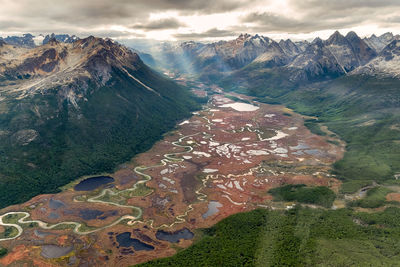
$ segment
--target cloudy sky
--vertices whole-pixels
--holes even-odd
[[[359,35],[364,36],[374,33],[379,34],[389,31],[400,34],[400,0],[0,0],[0,36],[15,35],[29,32],[34,34],[61,33],[76,34],[82,37],[90,35],[120,39],[191,40],[198,40],[209,41],[220,39],[230,39],[242,33],[260,34],[269,36],[276,39],[283,38],[308,39],[318,36],[326,38],[335,30],[339,30],[344,34],[351,30],[356,31]]]

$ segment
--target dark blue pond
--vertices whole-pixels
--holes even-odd
[[[117,210],[112,210],[106,211],[104,212],[99,210],[93,209],[83,209],[79,211],[79,215],[82,219],[87,220],[99,219],[102,220],[106,219],[106,218],[111,216],[115,216],[119,213],[118,212]]]
[[[82,219],[87,220],[91,220],[96,219],[100,216],[104,214],[105,213],[99,210],[85,209],[79,211],[79,215]]]
[[[118,242],[121,247],[133,247],[135,251],[146,250],[146,251],[153,250],[154,250],[154,247],[139,240],[134,238],[131,238],[131,233],[129,232],[123,232],[125,233],[118,234],[116,237],[117,242]]]
[[[114,181],[114,178],[107,176],[99,176],[95,177],[91,177],[81,181],[81,182],[74,187],[74,190],[77,191],[90,191],[96,189],[101,186],[112,182]]]
[[[60,208],[64,208],[65,206],[65,205],[62,201],[53,199],[51,198],[49,202],[49,207],[54,210],[56,210]]]
[[[160,240],[172,242],[170,243],[178,243],[180,239],[183,239],[188,240],[193,238],[195,236],[194,235],[191,231],[186,228],[184,228],[180,230],[175,232],[167,232],[162,230],[158,230],[156,234],[156,238]]]
[[[59,218],[59,214],[55,212],[51,212],[48,217],[50,219],[58,219]]]

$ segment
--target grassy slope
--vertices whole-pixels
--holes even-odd
[[[354,201],[348,204],[351,206],[359,206],[363,208],[376,208],[382,206],[387,203],[386,199],[386,195],[391,192],[391,190],[387,188],[381,187],[375,187],[369,190],[368,190],[365,197],[359,200]]]
[[[400,131],[395,128],[400,122],[400,89],[400,80],[379,80],[357,76],[355,77],[345,77],[327,84],[323,89],[311,88],[310,92],[306,89],[291,92],[281,99],[291,107],[300,112],[316,116],[347,143],[347,152],[342,160],[334,165],[336,173],[345,181],[360,180],[373,180],[380,182],[394,178],[394,174],[400,171]]]
[[[167,131],[174,127],[177,121],[191,115],[190,111],[199,106],[195,100],[186,89],[158,75],[145,66],[135,72],[135,76],[160,93],[161,97],[146,89],[116,70],[112,79],[106,86],[96,89],[89,87],[88,91],[93,90],[87,97],[87,101],[80,101],[78,111],[70,104],[57,102],[56,90],[51,91],[44,95],[37,95],[21,100],[10,99],[7,103],[7,113],[0,114],[0,130],[7,131],[13,133],[21,129],[36,129],[41,137],[27,145],[18,145],[11,134],[0,139],[0,171],[1,175],[0,184],[0,207],[25,201],[38,194],[43,193],[56,192],[59,187],[82,175],[95,174],[101,172],[111,171],[116,165],[129,159],[135,154],[146,150]],[[40,116],[35,113],[35,109],[39,110]]]
[[[324,81],[302,84],[291,82],[284,71],[278,69],[260,70],[244,70],[219,83],[227,90],[233,90],[257,97],[259,100],[269,103],[282,103],[300,113],[318,117],[318,122],[307,122],[309,128],[316,133],[320,132],[318,123],[322,123],[328,126],[330,130],[338,134],[347,144],[347,151],[343,159],[334,165],[335,172],[346,183],[352,183],[352,187],[355,191],[364,184],[373,180],[381,182],[394,178],[394,174],[400,171],[400,80],[387,78],[381,79],[364,76],[354,76],[342,77],[332,81]]]
[[[269,190],[268,194],[269,193],[274,196],[274,201],[296,201],[302,203],[313,204],[322,206],[327,208],[331,207],[336,196],[334,192],[328,188],[323,186],[313,187],[307,187],[301,184],[296,185],[286,185],[279,187],[274,188]]]
[[[222,221],[213,227],[204,231],[204,237],[195,244],[172,257],[158,260],[139,265],[140,266],[317,266],[398,266],[400,258],[400,225],[397,219],[400,214],[400,208],[389,208],[383,212],[373,214],[363,213],[355,213],[347,209],[337,210],[318,210],[299,208],[287,212],[279,211],[256,210],[248,213],[236,214]]]

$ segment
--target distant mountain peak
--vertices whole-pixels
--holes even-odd
[[[320,37],[316,37],[312,42],[311,44],[313,44],[321,46],[323,45],[323,41]]]
[[[51,40],[49,39],[55,38],[58,42],[67,43],[72,43],[75,41],[81,39],[74,35],[71,36],[67,34],[57,34],[51,33],[53,34],[47,35],[45,36],[42,42],[44,44],[48,43]]]
[[[335,31],[334,34],[333,34],[328,38],[326,42],[328,45],[332,44],[341,45],[347,42],[346,38],[338,31]]]
[[[387,32],[379,36],[381,38],[393,38],[393,33],[391,32]]]
[[[58,45],[59,43],[59,41],[56,41],[58,40],[54,37],[53,37],[49,40],[48,44],[51,45]]]
[[[394,40],[396,39],[400,39],[400,36],[396,35],[395,37],[392,32],[388,32],[383,34],[378,37],[374,34],[373,34],[368,38],[364,38],[364,41],[372,48],[378,53],[382,51],[386,46]]]
[[[400,40],[394,40],[390,43],[382,50],[381,54],[382,54],[389,51],[392,52],[400,52]],[[396,54],[399,54],[400,55],[399,53]]]
[[[23,37],[25,37],[29,38],[34,37],[32,34],[28,33],[24,34],[23,33]]]
[[[283,40],[284,39],[280,40],[279,45],[282,48],[286,55],[293,57],[299,54],[301,51],[299,47],[289,39]]]
[[[374,76],[393,77],[400,78],[400,40],[394,40],[384,47],[377,57],[376,57],[365,65],[360,67],[354,71],[354,74],[366,74]]]
[[[361,39],[357,34],[356,32],[352,31],[350,31],[350,33],[349,31],[345,37],[347,39]]]
[[[243,35],[243,33],[239,35],[237,39],[245,40],[250,38],[253,36],[247,33],[244,33]]]

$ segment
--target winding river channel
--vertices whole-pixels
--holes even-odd
[[[6,227],[14,227],[18,233],[11,237],[0,238],[0,241],[12,240],[21,236],[24,230],[21,225],[34,224],[43,229],[49,230],[64,226],[73,228],[73,232],[79,235],[84,235],[100,231],[115,225],[123,221],[130,226],[140,223],[146,224],[155,229],[164,228],[170,228],[177,224],[186,222],[185,217],[194,209],[192,204],[188,205],[184,213],[176,216],[174,221],[170,224],[163,224],[159,226],[154,226],[154,220],[149,220],[145,221],[139,220],[142,216],[142,208],[135,206],[122,204],[104,200],[104,196],[121,197],[127,196],[131,197],[135,191],[141,186],[146,186],[146,183],[153,178],[144,172],[149,169],[164,166],[170,163],[175,163],[184,161],[186,159],[176,156],[192,152],[194,148],[190,145],[183,145],[181,144],[185,139],[193,136],[202,134],[209,137],[212,140],[207,132],[199,132],[194,134],[188,135],[181,137],[176,141],[171,144],[176,147],[184,148],[184,151],[164,154],[162,159],[159,164],[150,166],[138,166],[134,168],[134,172],[144,178],[135,183],[131,188],[120,190],[105,188],[99,194],[82,200],[79,196],[74,198],[74,202],[81,202],[100,203],[119,207],[132,209],[134,213],[121,216],[121,217],[110,224],[94,229],[87,229],[86,225],[80,222],[70,221],[65,221],[54,224],[50,224],[42,221],[29,219],[31,214],[24,211],[16,211],[8,212],[0,216],[0,225]],[[195,191],[197,200],[204,201],[207,199],[207,195],[201,192],[206,186],[208,180],[219,179],[225,175],[215,174],[208,174],[203,178],[201,187]],[[243,131],[256,132],[258,137],[259,141],[267,141],[282,138],[283,133],[279,131],[275,131],[276,136],[263,139],[259,130],[253,130],[248,127],[242,127],[239,131]],[[8,223],[3,221],[8,215],[17,215],[19,219],[14,223]],[[205,127],[210,130],[214,124],[205,116],[201,116],[206,122]],[[229,201],[236,205],[243,205],[246,203],[238,203],[233,201],[228,195],[224,195]],[[238,176],[251,175],[255,171],[254,167],[244,174]],[[206,107],[203,111],[212,113],[212,109]],[[149,195],[155,190],[151,189],[145,196]],[[229,178],[235,177],[231,174],[225,177]]]
[[[126,208],[131,208],[137,212],[137,216],[129,215],[125,215],[108,225],[98,228],[92,230],[82,231],[79,229],[83,226],[82,222],[66,221],[55,224],[51,224],[38,220],[29,220],[30,213],[23,211],[18,211],[8,212],[0,216],[0,226],[13,227],[17,229],[17,234],[11,237],[4,238],[0,238],[0,241],[3,241],[15,239],[22,235],[23,231],[23,227],[20,225],[29,224],[37,224],[40,228],[48,230],[63,226],[73,226],[73,232],[80,235],[84,235],[96,232],[108,228],[126,220],[126,225],[133,225],[137,223],[147,223],[154,228],[170,228],[176,224],[185,222],[185,218],[189,212],[193,210],[192,204],[189,205],[184,213],[175,217],[175,221],[169,225],[164,224],[156,227],[153,226],[153,221],[151,220],[147,222],[138,220],[142,215],[142,209],[136,206],[125,205],[109,201],[100,200],[101,198],[107,194],[111,196],[115,196],[130,192],[134,192],[141,185],[143,185],[152,179],[152,177],[144,173],[147,169],[164,166],[170,163],[182,162],[185,159],[173,157],[193,151],[193,147],[189,145],[181,145],[183,139],[200,134],[200,132],[195,134],[184,136],[171,143],[177,147],[185,148],[185,151],[164,154],[160,164],[151,166],[138,166],[134,168],[134,172],[144,178],[136,183],[130,188],[116,192],[108,188],[102,190],[100,194],[89,198],[85,201],[95,203],[101,203]],[[203,179],[203,186],[196,191],[198,201],[204,201],[208,196],[200,192],[204,187],[207,181],[210,177],[208,176]],[[9,215],[13,215],[22,216],[17,221],[17,223],[6,223],[2,220]],[[208,124],[212,124],[206,117],[202,117],[207,121]],[[75,199],[73,200],[77,202],[83,202],[83,201]]]

